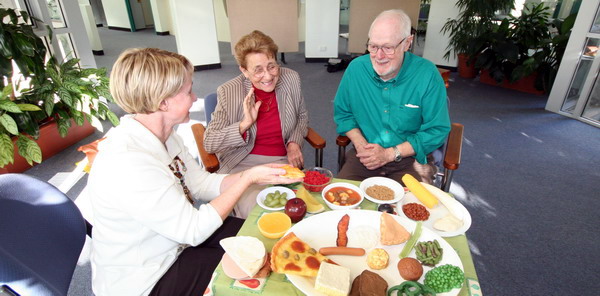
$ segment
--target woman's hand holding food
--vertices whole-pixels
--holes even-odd
[[[253,167],[243,172],[241,176],[243,178],[247,178],[253,184],[259,184],[263,185],[268,184],[289,184],[303,181],[303,178],[293,178],[282,177],[286,174],[286,170],[282,168],[285,164],[266,164]]]
[[[254,96],[254,88],[250,88],[250,90],[246,96],[243,101],[243,106],[244,116],[240,123],[240,134],[244,133],[256,122],[258,115],[258,111],[262,103],[261,101],[256,102]]]
[[[299,168],[303,168],[303,157],[300,145],[294,142],[289,142],[286,147],[287,151],[287,156],[289,164],[295,167]]]

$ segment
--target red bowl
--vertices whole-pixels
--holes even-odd
[[[317,172],[319,173],[326,178],[327,178],[327,181],[319,184],[315,184],[307,183],[307,178],[306,175],[303,184],[302,182],[303,185],[308,191],[313,192],[320,192],[328,185],[332,182],[333,176],[332,172],[330,170],[323,168],[319,167],[315,167],[305,170],[304,172],[310,176],[311,172]],[[311,181],[310,179],[309,182]]]

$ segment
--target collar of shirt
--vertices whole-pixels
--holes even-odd
[[[174,129],[164,145],[154,134],[139,122],[135,120],[133,115],[129,114],[121,118],[121,122],[119,127],[133,132],[130,140],[138,143],[137,148],[145,150],[153,155],[164,164],[167,165],[171,164],[174,158],[182,152],[182,145],[174,136],[175,131]]]

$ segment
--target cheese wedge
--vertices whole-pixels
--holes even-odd
[[[423,204],[429,208],[434,208],[438,203],[438,199],[417,180],[413,176],[409,174],[405,174],[402,178],[403,182],[406,186]]]
[[[320,267],[316,280],[315,289],[329,296],[346,296],[350,291],[350,270],[349,268],[325,262],[323,262]]]
[[[324,206],[313,197],[312,194],[307,191],[304,187],[300,187],[297,191],[295,196],[301,199],[306,203],[307,207],[307,212],[312,213],[318,213],[324,211]]]
[[[264,244],[258,238],[247,236],[239,236],[237,237],[230,237],[223,239],[219,242],[225,251],[239,267],[244,272],[250,277],[252,277],[260,270],[263,265],[266,252]]]
[[[409,232],[401,225],[389,214],[385,212],[382,212],[380,220],[380,241],[382,245],[394,245],[403,243],[407,241],[411,236]]]

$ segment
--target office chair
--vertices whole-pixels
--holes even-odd
[[[211,173],[217,171],[220,167],[219,161],[216,155],[211,153],[208,153],[204,147],[204,140],[205,126],[200,123],[192,124],[192,129],[199,153],[201,161],[205,168],[205,170]],[[309,127],[307,135],[305,139],[315,150],[315,166],[322,167],[323,159],[323,150],[326,146],[326,142],[316,131]],[[212,113],[215,109],[217,104],[217,93],[211,93],[204,98],[204,105],[207,123],[210,122]]]
[[[436,183],[439,183],[439,187],[446,192],[448,192],[453,178],[454,171],[458,169],[460,165],[462,148],[464,125],[457,123],[451,123],[451,130],[445,144],[437,150],[433,152],[436,166],[438,166],[438,173],[436,176]],[[349,138],[345,136],[337,136],[336,143],[338,146],[338,172],[345,162],[345,156],[346,148],[351,142]]]
[[[55,187],[48,183],[23,174],[5,174],[0,177],[0,285],[6,285],[16,292],[22,295],[67,295],[71,279],[86,238],[86,222],[75,204],[64,194]]]

